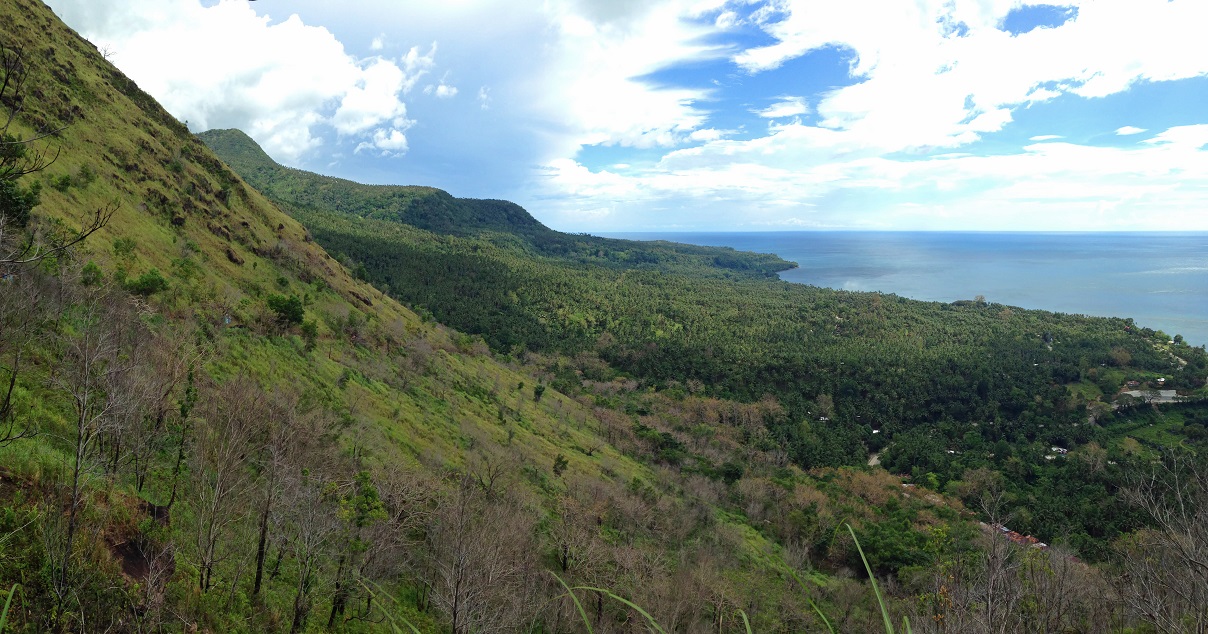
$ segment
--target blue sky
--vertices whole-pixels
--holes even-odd
[[[1200,0],[1080,0],[1052,4],[999,0],[551,0],[540,2],[484,0],[325,2],[321,0],[170,0],[134,4],[117,0],[49,0],[54,10],[193,130],[238,126],[284,164],[365,182],[433,185],[459,196],[513,199],[556,230],[574,231],[843,229],[962,230],[1208,230],[1208,48],[1201,44],[1208,5]]]

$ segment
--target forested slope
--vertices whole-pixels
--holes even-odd
[[[651,246],[550,232],[511,212],[530,232],[500,231],[497,214],[424,216],[436,232],[399,223],[409,212],[360,219],[290,202],[291,217],[249,185],[37,0],[0,4],[0,113],[6,119],[0,165],[0,597],[11,602],[1,632],[363,632],[404,630],[403,618],[425,632],[546,631],[634,632],[646,628],[645,614],[603,592],[562,586],[599,586],[632,600],[670,631],[756,631],[871,631],[883,622],[845,523],[862,538],[871,569],[890,583],[889,611],[911,617],[917,631],[1108,631],[1168,617],[1192,624],[1205,601],[1145,591],[1151,587],[1195,587],[1169,538],[1181,525],[1161,522],[1162,500],[1201,490],[1155,487],[1132,500],[1114,496],[1127,474],[1162,463],[1181,475],[1195,470],[1155,451],[1172,438],[1203,444],[1201,412],[1191,404],[1172,414],[1129,405],[1091,431],[1097,439],[1048,464],[1033,453],[1075,408],[1060,408],[1063,376],[1030,355],[1086,353],[1075,388],[1084,400],[1178,353],[1197,372],[1196,352],[1155,345],[1156,333],[1114,332],[1117,323],[1026,313],[1016,322],[998,306],[941,306],[783,285],[767,275],[787,265],[774,257],[668,244]],[[1045,482],[1055,493],[1082,486],[1074,509],[1119,518],[1120,528],[1151,527],[1103,544],[1108,574],[1054,551],[1018,548],[975,522],[972,512],[1040,510],[1027,522],[1052,527]],[[1029,439],[979,447],[955,396],[939,397],[928,376],[952,391],[978,387],[959,374],[987,368],[986,397],[1001,394],[991,371],[1018,372],[1020,392],[1018,413],[965,397]],[[918,472],[911,486],[880,468],[823,466],[834,450],[855,461],[894,433],[885,457]],[[375,282],[422,308],[417,314],[358,277]],[[1140,564],[1167,556],[1160,579]],[[936,398],[932,420],[911,408]],[[1127,585],[1106,581],[1132,562]],[[1114,345],[1100,367],[1101,336]]]
[[[762,632],[816,625],[811,599],[857,629],[877,618],[862,582],[825,575],[856,560],[837,530],[846,521],[887,544],[873,562],[882,572],[916,560],[928,526],[949,525],[963,548],[975,537],[954,499],[906,499],[895,478],[846,470],[808,474],[745,442],[783,414],[779,405],[653,393],[625,379],[560,392],[546,357],[493,355],[483,340],[423,318],[354,276],[313,240],[306,229],[246,184],[186,129],[36,0],[0,4],[4,125],[0,213],[0,595],[12,604],[0,621],[2,632],[291,631],[390,631],[405,618],[425,631],[573,630],[574,604],[551,572],[574,584],[604,586],[637,602],[670,628],[693,631],[738,625],[740,608]],[[603,594],[579,591],[596,631],[631,631],[640,614]],[[713,257],[689,248],[672,252],[675,259]]]
[[[1112,498],[1114,485],[1101,483],[1082,491],[1077,505],[1064,504],[1073,485],[1032,474],[1053,468],[1042,459],[1051,447],[1116,446],[1119,439],[1106,428],[1113,419],[1111,403],[1127,380],[1157,382],[1202,396],[1208,358],[1203,349],[1170,343],[1167,336],[1124,319],[1096,318],[1023,309],[971,300],[949,304],[921,302],[890,295],[838,291],[776,281],[761,274],[740,274],[707,258],[674,260],[675,245],[614,240],[600,243],[593,253],[569,255],[532,250],[518,234],[436,235],[405,223],[302,206],[282,193],[279,198],[331,252],[338,253],[379,288],[457,328],[482,335],[497,352],[543,351],[573,358],[561,366],[564,388],[573,388],[583,375],[600,380],[620,371],[659,389],[683,389],[750,403],[771,395],[787,414],[771,426],[767,442],[802,467],[864,464],[870,452],[888,447],[881,459],[887,468],[946,487],[972,468],[1013,469],[1012,486],[1033,510],[1018,525],[1047,539],[1072,535],[1080,546],[1101,554],[1106,542],[1137,523],[1122,507],[1104,515],[1102,498]],[[1020,454],[1041,465],[1015,466]],[[319,177],[293,172],[295,180]]]

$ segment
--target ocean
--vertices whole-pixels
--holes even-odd
[[[637,240],[662,240],[775,254],[800,266],[779,275],[786,281],[854,291],[878,291],[921,300],[947,302],[984,296],[987,301],[1018,307],[1087,315],[1131,317],[1140,325],[1183,337],[1192,345],[1208,345],[1208,233],[1101,233],[789,231],[714,233],[706,232],[608,233],[603,236]]]

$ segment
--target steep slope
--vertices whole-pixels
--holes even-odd
[[[545,365],[491,354],[482,340],[424,319],[355,277],[310,238],[306,229],[228,169],[202,143],[37,0],[0,4],[0,46],[18,53],[28,74],[24,104],[11,133],[25,139],[55,131],[38,144],[58,158],[17,185],[42,188],[31,234],[48,240],[98,209],[114,209],[108,224],[67,255],[25,265],[5,265],[0,297],[0,383],[8,387],[0,415],[0,458],[0,590],[16,597],[6,626],[14,631],[387,631],[390,619],[407,618],[430,631],[558,627],[575,613],[551,570],[573,583],[606,586],[635,599],[666,623],[693,630],[735,620],[740,606],[765,630],[813,624],[803,589],[788,583],[785,543],[823,606],[835,601],[870,618],[859,584],[807,571],[809,559],[828,566],[851,565],[854,551],[834,536],[841,521],[850,520],[901,546],[873,562],[886,571],[913,560],[925,528],[940,521],[960,528],[959,503],[905,498],[895,478],[844,471],[808,475],[743,442],[781,414],[774,403],[748,404],[650,392],[632,381],[599,382],[571,398],[553,388]],[[520,222],[535,236],[545,228],[487,205],[458,216],[430,215],[432,226],[456,231]],[[594,593],[596,631],[630,630],[636,612]],[[432,211],[454,199],[431,193]],[[28,236],[8,228],[6,245]]]
[[[836,291],[768,280],[755,255],[565,235],[566,250],[541,250],[519,235],[440,236],[394,220],[302,205],[281,191],[278,200],[310,229],[314,237],[392,295],[459,329],[482,336],[495,350],[518,355],[528,349],[572,358],[548,365],[559,389],[574,390],[584,376],[600,382],[624,373],[671,394],[681,391],[753,403],[770,396],[786,413],[766,426],[769,437],[751,443],[775,447],[801,468],[865,464],[873,451],[888,469],[929,481],[936,489],[958,484],[970,470],[1018,471],[1019,454],[1041,462],[1052,447],[1106,447],[1123,452],[1112,403],[1126,380],[1174,383],[1188,396],[1203,397],[1208,358],[1203,349],[1169,343],[1169,337],[1124,319],[1093,318],[969,301],[946,304],[914,301],[890,295]],[[1120,472],[1099,483],[1098,477],[1046,465],[1010,481],[1016,495],[1044,513],[1027,515],[1017,526],[1044,539],[1073,534],[1083,552],[1105,557],[1109,541],[1136,526],[1137,518],[1109,494],[1120,484]],[[1097,503],[1065,504],[1072,490],[1089,499],[1095,490],[1111,501],[1115,512],[1104,518]],[[372,199],[344,201],[353,208],[372,208]],[[296,182],[323,178],[298,171]],[[1050,480],[1032,474],[1055,471]]]
[[[652,244],[551,231],[532,217],[525,209],[509,201],[456,198],[433,188],[409,186],[372,186],[280,166],[240,130],[209,130],[198,135],[211,149],[258,190],[297,213],[321,213],[333,211],[343,216],[401,224],[438,235],[484,238],[537,255],[558,257],[593,266],[628,268],[638,266],[687,268],[696,271],[713,268],[716,275],[722,272],[763,277],[796,266],[773,255],[738,252],[730,248],[667,243]]]

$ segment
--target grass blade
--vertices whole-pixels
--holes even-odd
[[[405,630],[398,624],[400,620],[409,629],[412,634],[422,634],[418,628],[407,619],[399,615],[395,615],[386,610],[382,601],[378,600],[377,602],[382,613],[389,621],[392,629],[396,634],[405,634]],[[361,584],[374,599],[379,599],[379,595],[384,594],[393,602],[393,598],[383,591],[377,584],[373,584],[373,588],[369,587],[365,580],[361,580]]]
[[[15,584],[10,590],[3,609],[0,613],[0,633],[2,633],[7,625],[8,615],[13,599],[21,585],[19,584]]]
[[[744,611],[740,609],[739,613],[742,619],[745,629],[746,634],[753,634],[751,626],[747,615]]]
[[[593,634],[593,630],[585,610],[574,591],[564,580],[555,573],[551,572],[557,581],[564,587],[574,603],[580,615],[589,634]]]
[[[853,540],[867,572],[877,600],[883,619],[887,634],[896,634],[887,608],[869,564],[856,535],[850,524],[845,524]]]
[[[806,585],[799,576],[795,570],[789,567],[788,572],[806,594],[806,600],[810,606],[820,618],[830,634],[836,634],[834,628],[818,605],[813,600],[808,594],[808,589]]]
[[[661,627],[653,617],[642,608],[636,604],[607,590],[601,588],[582,586],[576,586],[574,590],[585,590],[599,592],[635,610],[643,616],[654,630],[660,634],[667,634],[665,630]]]

